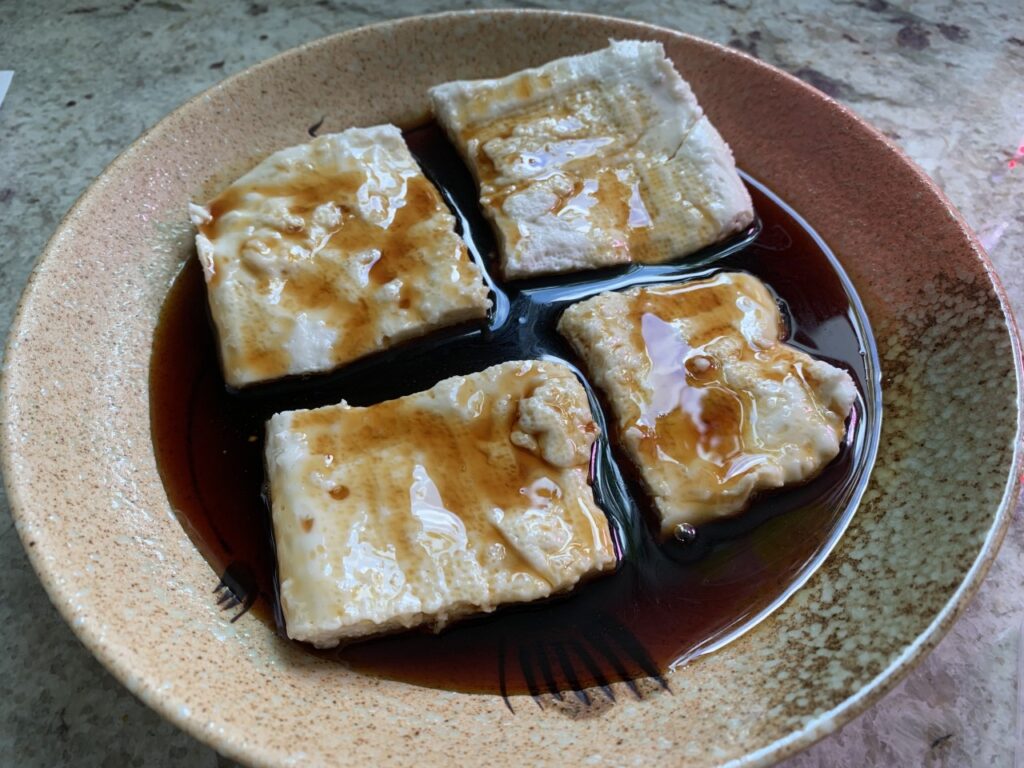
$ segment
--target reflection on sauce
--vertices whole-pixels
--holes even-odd
[[[654,225],[637,168],[644,163],[643,154],[634,150],[641,135],[610,117],[605,95],[599,88],[583,87],[571,94],[560,96],[557,106],[547,102],[521,108],[511,115],[470,121],[459,135],[469,148],[479,181],[481,203],[501,232],[507,249],[515,249],[522,239],[535,236],[532,225],[518,212],[522,208],[535,209],[537,199],[548,200],[547,212],[569,223],[573,229],[605,244],[604,264],[646,260],[649,249],[649,229]],[[470,102],[468,120],[472,120],[474,104],[493,101],[493,95]],[[503,91],[498,97],[510,98]]]
[[[708,360],[707,356],[692,356],[692,349],[672,326],[653,313],[643,312],[640,326],[650,366],[647,385],[653,396],[650,401],[641,404],[641,412],[636,424],[645,435],[642,450],[657,460],[688,464],[696,457],[718,469],[716,481],[723,483],[722,470],[728,471],[733,459],[744,450],[741,427],[744,422],[744,404],[740,395],[719,382],[708,381],[707,372],[717,370],[712,363],[703,373],[704,380],[698,384],[691,372],[693,358]]]
[[[591,582],[568,598],[502,610],[481,620],[453,626],[438,634],[411,632],[320,653],[369,674],[453,690],[514,694],[529,691],[528,671],[536,675],[541,652],[557,685],[571,687],[650,674],[616,643],[627,638],[661,671],[731,637],[815,567],[852,517],[858,484],[864,479],[870,443],[877,434],[877,404],[871,397],[856,406],[856,426],[837,459],[810,483],[758,498],[744,515],[700,526],[691,544],[657,543],[646,498],[620,455],[617,462],[603,437],[595,454],[593,485],[598,504],[612,518],[623,565],[616,573]],[[153,443],[168,497],[190,536],[212,565],[210,588],[229,563],[245,563],[257,578],[261,596],[254,612],[273,628],[274,562],[262,490],[263,423],[273,412],[338,403],[365,405],[427,389],[445,377],[477,371],[501,361],[570,354],[553,327],[566,305],[612,287],[623,287],[656,274],[659,281],[686,279],[688,267],[649,267],[608,277],[566,277],[545,292],[511,289],[509,318],[487,333],[431,345],[416,344],[302,385],[286,383],[240,393],[226,392],[206,314],[202,269],[196,261],[188,263],[169,294],[157,331],[150,371]],[[766,240],[715,262],[724,269],[750,271],[766,282],[785,303],[787,340],[847,367],[864,393],[873,390],[862,350],[874,349],[827,253],[772,196],[752,190]],[[407,133],[410,147],[466,224],[465,235],[483,255],[494,250],[492,230],[479,213],[475,184],[436,125]],[[713,365],[690,352],[686,370],[716,380]],[[447,509],[453,508],[443,480],[429,472]],[[602,654],[598,646],[621,649],[614,660]],[[600,409],[595,414],[605,435],[609,427]],[[405,424],[407,434],[420,436],[421,428]],[[571,678],[560,663],[563,657],[571,662]],[[581,662],[580,648],[594,666]]]
[[[427,547],[432,553],[462,551],[466,550],[468,542],[467,531],[462,519],[445,507],[438,488],[422,465],[416,464],[412,472],[413,481],[410,487],[410,511],[413,518],[419,523],[428,543]]]
[[[520,175],[542,179],[562,170],[566,164],[576,161],[580,162],[597,157],[603,149],[614,143],[614,139],[607,136],[552,141],[539,149],[521,151],[515,161],[515,166]]]
[[[742,314],[735,302],[735,290],[720,277],[715,280],[662,293],[644,292],[631,309],[634,323],[641,336],[638,346],[646,352],[650,367],[644,387],[651,399],[640,404],[640,414],[635,423],[643,435],[640,449],[649,460],[674,462],[688,467],[699,459],[699,477],[690,477],[691,482],[723,486],[762,461],[746,452],[757,449],[745,439],[746,428],[757,415],[747,392],[730,388],[724,380],[722,367],[708,350],[721,341],[729,342],[734,326],[743,326]],[[658,312],[670,318],[686,317],[687,333],[662,319]],[[741,358],[753,358],[759,350],[747,339],[748,343],[741,353]]]

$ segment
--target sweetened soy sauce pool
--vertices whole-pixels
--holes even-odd
[[[596,500],[607,513],[622,556],[618,571],[583,585],[567,597],[500,611],[450,627],[439,634],[413,630],[325,653],[367,673],[445,689],[510,694],[583,687],[656,674],[723,643],[754,622],[811,573],[845,529],[866,482],[880,425],[877,359],[863,313],[831,257],[809,230],[769,193],[751,185],[761,227],[679,265],[625,268],[504,286],[494,274],[495,306],[488,328],[464,328],[408,344],[347,367],[341,373],[233,393],[227,391],[220,372],[200,268],[192,258],[171,288],[157,330],[150,373],[153,442],[167,494],[186,530],[219,575],[228,567],[248,573],[259,593],[255,613],[275,624],[274,562],[268,512],[263,497],[263,422],[274,412],[346,401],[361,406],[426,389],[447,376],[470,373],[509,359],[545,357],[577,362],[553,328],[566,305],[611,288],[705,277],[720,269],[749,270],[775,291],[787,321],[788,341],[851,372],[861,393],[840,456],[809,484],[761,496],[745,514],[699,527],[695,541],[659,543],[647,501],[621,455],[616,462],[606,439],[600,441],[594,484]],[[479,214],[472,179],[438,129],[431,125],[407,133],[409,146],[455,210],[473,255],[489,268],[494,248],[492,233]],[[596,418],[607,435],[605,412],[588,384]]]

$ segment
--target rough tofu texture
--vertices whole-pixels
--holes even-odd
[[[434,112],[470,166],[478,182],[482,207],[497,229],[504,274],[508,278],[587,269],[630,262],[657,263],[684,256],[746,228],[753,220],[752,200],[737,173],[732,152],[703,113],[691,89],[667,59],[660,42],[612,41],[608,49],[561,59],[498,79],[450,82],[430,90]]]
[[[682,284],[634,288],[620,293],[604,293],[566,309],[557,328],[583,359],[593,381],[605,393],[614,414],[619,440],[637,467],[658,511],[664,535],[681,523],[695,524],[743,510],[754,492],[810,479],[838,454],[845,435],[845,423],[858,393],[848,373],[780,342],[780,313],[772,295],[758,279],[744,273],[722,273],[711,279]]]
[[[493,611],[499,604],[530,601],[572,589],[578,581],[613,567],[616,561],[607,521],[587,484],[591,446],[598,433],[582,386],[565,366],[543,362],[509,362],[469,376],[446,379],[427,391],[365,408],[338,406],[276,414],[268,421],[266,455],[283,611],[289,637],[328,647],[353,638],[426,624],[439,628],[462,615]]]
[[[226,382],[237,387],[290,375],[327,371],[396,343],[445,326],[484,317],[491,303],[480,273],[454,229],[455,221],[436,190],[420,171],[397,128],[389,125],[343,131],[274,153],[205,206],[190,206],[198,253],[204,269],[212,315],[217,331]]]

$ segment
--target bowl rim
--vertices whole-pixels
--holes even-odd
[[[970,244],[997,297],[1014,356],[1016,396],[1016,425],[1010,473],[978,554],[962,581],[926,628],[881,672],[834,708],[811,718],[803,727],[757,750],[723,764],[728,768],[767,766],[802,750],[851,721],[890,691],[937,645],[966,608],[993,563],[1007,531],[1024,482],[1024,367],[1019,329],[1004,288],[992,262],[970,226],[940,188],[897,144],[846,106],[785,71],[738,50],[686,32],[646,22],[608,15],[556,10],[515,8],[447,11],[396,18],[348,28],[287,49],[235,73],[191,97],[160,118],[118,154],[86,188],[60,220],[35,263],[24,286],[9,327],[0,374],[0,467],[11,515],[24,550],[49,599],[80,642],[123,685],[142,702],[189,735],[225,755],[254,764],[269,764],[258,743],[235,741],[228,736],[211,734],[200,720],[181,707],[173,691],[160,691],[138,676],[113,645],[100,641],[97,619],[75,621],[68,599],[73,586],[58,578],[61,567],[48,564],[40,548],[30,546],[23,525],[31,494],[15,466],[19,443],[8,412],[15,399],[8,373],[18,362],[17,339],[37,296],[36,283],[64,232],[77,220],[86,202],[108,184],[119,169],[145,148],[149,136],[177,113],[241,80],[275,67],[278,62],[324,46],[343,44],[346,38],[386,31],[404,25],[471,17],[498,20],[526,16],[623,23],[654,36],[667,34],[701,43],[782,78],[809,93],[826,108],[843,114],[891,152],[895,161],[904,163],[944,207]]]

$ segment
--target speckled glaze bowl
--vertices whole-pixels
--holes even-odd
[[[85,645],[136,695],[184,729],[231,757],[257,765],[521,765],[553,760],[565,765],[670,763],[674,765],[769,764],[839,727],[880,696],[935,644],[977,587],[1003,536],[1018,485],[1019,352],[1004,298],[978,241],[932,183],[883,137],[824,95],[749,57],[676,32],[618,20],[569,14],[512,11],[431,16],[357,29],[293,50],[221,83],[174,112],[123,153],[82,197],[51,240],[25,292],[9,343],[3,386],[3,469],[19,533],[49,595]],[[866,304],[881,354],[885,419],[874,477],[850,529],[818,574],[777,612],[740,640],[670,675],[672,692],[655,691],[590,708],[551,701],[510,712],[499,697],[441,692],[363,676],[295,649],[250,615],[231,625],[211,599],[216,578],[171,512],[151,450],[147,376],[154,325],[169,283],[193,251],[184,210],[189,199],[204,199],[273,150],[308,139],[307,128],[323,120],[322,131],[386,121],[408,124],[425,116],[427,86],[454,78],[492,76],[600,46],[611,36],[660,39],[747,170],[799,210],[835,250]]]

